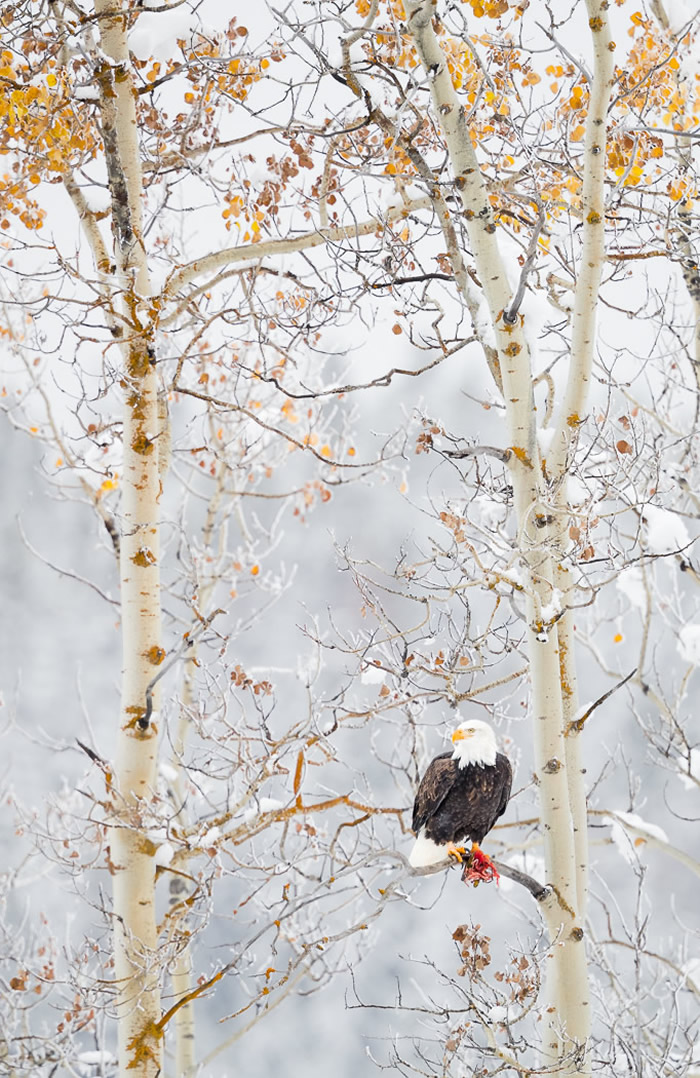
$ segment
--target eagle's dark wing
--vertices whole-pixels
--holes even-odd
[[[497,753],[495,766],[496,766],[499,779],[503,782],[501,797],[497,813],[495,818],[500,817],[504,813],[510,798],[512,783],[512,768],[509,760],[504,754]]]
[[[440,807],[450,792],[458,772],[458,766],[452,753],[448,751],[435,757],[429,765],[419,786],[414,803],[412,822],[412,830],[417,834]]]

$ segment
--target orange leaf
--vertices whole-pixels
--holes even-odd
[[[303,773],[304,759],[303,750],[300,750],[297,760],[294,777],[293,784],[294,793],[296,797],[296,803],[299,808],[302,804],[300,790]]]

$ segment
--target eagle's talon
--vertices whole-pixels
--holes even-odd
[[[459,864],[463,864],[467,855],[466,847],[458,846],[453,843],[448,843],[446,848],[447,856],[455,859]]]

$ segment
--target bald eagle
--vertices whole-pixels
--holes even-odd
[[[479,848],[479,844],[504,812],[509,800],[512,778],[512,768],[506,756],[498,752],[494,732],[488,724],[479,720],[470,720],[458,726],[452,734],[453,750],[436,756],[429,765],[421,782],[414,803],[412,828],[418,837],[408,859],[412,867],[423,867],[438,863],[451,854],[462,861],[463,843],[471,839],[473,857],[488,860]]]

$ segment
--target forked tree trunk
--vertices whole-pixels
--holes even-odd
[[[161,1067],[160,1005],[153,846],[147,838],[148,816],[155,786],[158,730],[155,711],[147,717],[146,690],[163,656],[160,644],[160,620],[158,502],[160,492],[157,439],[158,420],[155,357],[153,348],[155,308],[150,299],[150,285],[142,228],[142,182],[134,88],[128,51],[126,5],[119,0],[96,0],[95,6],[104,60],[98,73],[102,131],[111,196],[116,278],[120,294],[117,316],[121,318],[122,384],[124,399],[123,456],[121,480],[121,616],[123,653],[122,700],[115,768],[114,810],[110,825],[110,844],[113,880],[114,964],[121,1078],[155,1078]]]
[[[527,612],[527,642],[530,659],[535,752],[547,877],[556,897],[542,905],[551,939],[548,1003],[549,1022],[543,1045],[546,1065],[559,1075],[589,1074],[590,1005],[583,929],[587,874],[586,804],[576,737],[566,735],[577,705],[571,615],[566,612],[562,626],[544,624],[542,610],[559,590],[564,590],[564,604],[570,596],[567,574],[560,564],[566,545],[566,474],[571,442],[585,410],[592,357],[597,299],[604,251],[603,171],[605,158],[606,118],[612,78],[612,45],[604,0],[586,0],[594,46],[595,68],[586,127],[583,236],[584,244],[576,292],[571,363],[562,414],[557,427],[552,461],[547,461],[545,479],[536,437],[532,364],[520,314],[511,324],[503,317],[513,300],[497,240],[496,226],[480,167],[433,23],[435,8],[431,0],[405,0],[408,22],[430,88],[436,120],[444,134],[467,225],[471,251],[489,309],[496,338],[508,428],[510,458],[520,553],[529,573]],[[553,500],[560,512],[551,522]]]

